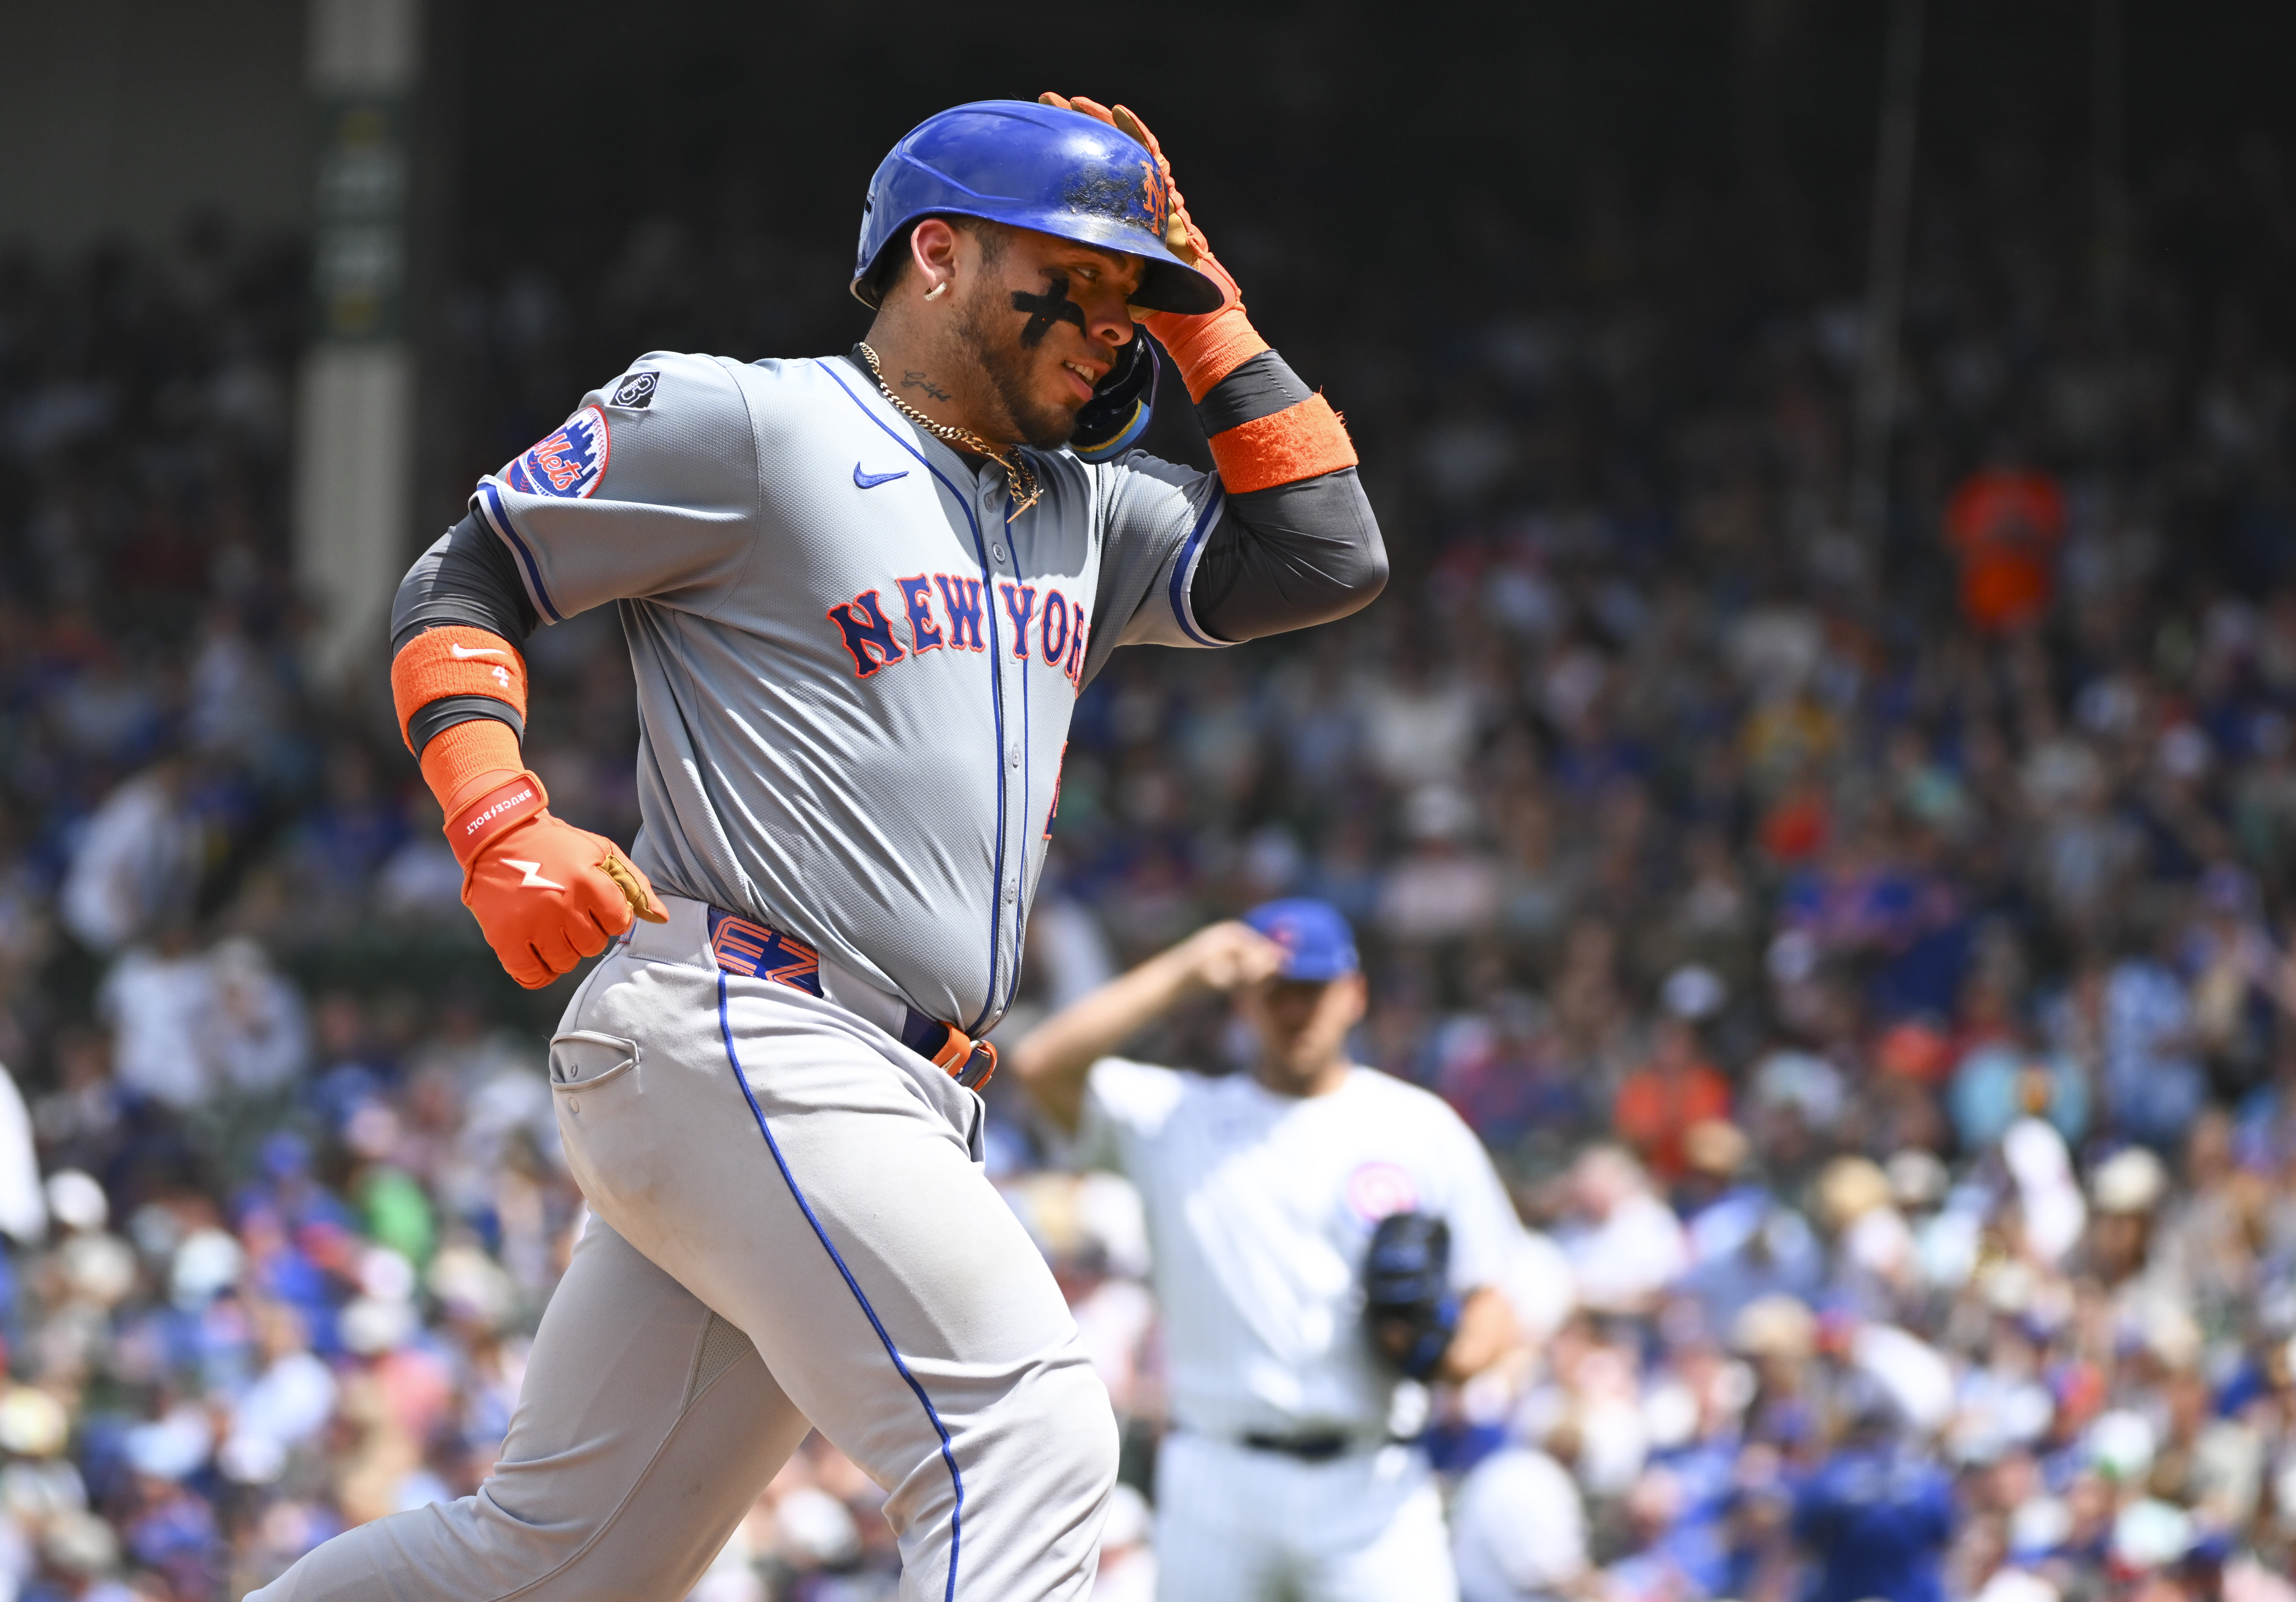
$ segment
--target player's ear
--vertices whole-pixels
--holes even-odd
[[[934,217],[923,219],[912,231],[909,241],[911,258],[918,279],[917,291],[927,298],[939,298],[954,276],[956,267],[958,233],[945,218]]]

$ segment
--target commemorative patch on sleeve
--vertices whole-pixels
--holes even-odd
[[[564,498],[587,498],[594,493],[607,468],[611,449],[609,421],[603,411],[594,405],[583,407],[554,432],[507,464],[500,477],[514,492]]]
[[[618,380],[609,392],[608,405],[616,408],[636,411],[649,408],[659,386],[660,375],[655,370],[636,370]]]

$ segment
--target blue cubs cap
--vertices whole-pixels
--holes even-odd
[[[931,117],[897,143],[877,169],[867,192],[851,283],[852,293],[873,309],[879,304],[878,269],[888,249],[928,215],[964,215],[1023,227],[1143,259],[1144,274],[1132,303],[1151,310],[1201,314],[1218,309],[1223,293],[1214,282],[1173,252],[1164,241],[1171,204],[1169,188],[1146,149],[1122,132],[1081,112],[1033,102],[994,101],[967,103]]]
[[[1325,983],[1357,972],[1360,963],[1351,928],[1343,916],[1328,903],[1310,898],[1287,898],[1262,903],[1244,914],[1245,924],[1283,947],[1286,956],[1279,976],[1285,979]]]

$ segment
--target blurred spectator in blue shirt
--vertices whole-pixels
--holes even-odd
[[[1807,1602],[1944,1602],[1940,1560],[1956,1525],[1951,1479],[1938,1462],[1905,1443],[1893,1402],[1878,1384],[1855,1373],[1843,1383],[1844,1399],[1852,1421],[1842,1443],[1795,1493],[1792,1533],[1816,1559],[1816,1575]]]

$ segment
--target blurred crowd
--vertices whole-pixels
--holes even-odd
[[[1565,222],[1467,208],[1450,260],[1476,296],[1406,295],[1405,266],[1332,272],[1281,208],[1208,226],[1288,358],[1347,410],[1397,568],[1388,595],[1350,622],[1237,652],[1124,652],[1079,703],[1018,1028],[1201,922],[1280,892],[1326,896],[1358,924],[1374,988],[1359,1056],[1447,1097],[1490,1146],[1539,1242],[1513,1290],[1538,1340],[1503,1372],[1431,1403],[1471,1600],[2287,1598],[2296,1531],[2296,507],[2287,310],[2296,193],[2275,149],[2255,144],[2157,162],[2131,196],[2126,234],[2099,241],[2082,190],[2038,154],[1923,180],[1885,526],[1848,520],[1857,265],[1789,200],[1630,196],[1601,181]],[[338,691],[309,683],[287,522],[288,432],[305,282],[297,250],[201,219],[167,249],[0,259],[0,1042],[6,1388],[0,1391],[0,1594],[184,1601],[245,1592],[343,1523],[470,1491],[500,1447],[528,1339],[584,1213],[557,1155],[534,1011],[494,973],[375,671]],[[784,240],[735,175],[710,204],[636,223],[606,263],[482,241],[448,308],[459,478],[495,467],[647,347],[774,355],[841,349],[858,331],[832,241]],[[1020,1105],[998,1088],[991,1169],[1054,1262],[1127,1423],[1126,1480],[1144,1487],[1161,1410],[1136,1204],[1115,1180],[1054,1174]],[[816,1439],[775,1483],[696,1593],[713,1602],[858,1602],[891,1594],[880,1492]],[[628,668],[608,616],[537,634],[529,756],[569,817],[627,840],[635,826]],[[1243,1049],[1221,1013],[1184,1015],[1139,1053],[1218,1072]],[[1148,1509],[1122,1492],[1102,1595],[1148,1594]],[[1168,416],[1153,437],[1180,454],[1201,448]]]

